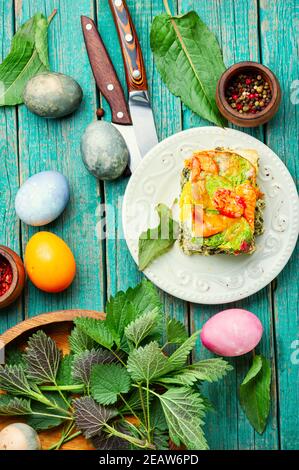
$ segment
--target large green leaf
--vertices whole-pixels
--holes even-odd
[[[153,310],[158,307],[160,313],[163,314],[163,308],[161,300],[158,292],[156,288],[150,281],[144,279],[134,288],[129,288],[126,292],[127,297],[133,304],[136,310],[138,316]]]
[[[110,331],[113,332],[113,335],[116,340],[116,344],[119,346],[124,333],[125,328],[130,322],[136,318],[137,314],[136,310],[133,304],[128,298],[125,292],[120,291],[113,298],[112,296],[106,306],[106,324]]]
[[[92,318],[81,317],[74,320],[77,327],[99,344],[107,348],[107,349],[111,349],[111,348],[115,341],[115,338],[112,333],[109,329],[105,321]]]
[[[23,94],[24,88],[28,80],[39,73],[49,70],[47,37],[48,33],[48,28],[49,22],[41,13],[37,13],[23,25],[19,29],[12,40],[11,51],[0,66],[0,81],[1,85],[0,92],[0,106],[7,105],[15,105],[23,102]]]
[[[7,395],[0,395],[0,415],[4,416],[8,416],[27,415],[32,413],[31,404],[30,400],[16,397],[12,397]]]
[[[109,351],[101,348],[99,349],[92,349],[89,351],[84,351],[79,354],[75,355],[72,368],[72,376],[74,380],[85,385],[89,387],[90,384],[91,372],[94,365],[107,363],[109,364],[117,360],[113,354]]]
[[[0,389],[14,395],[22,395],[26,396],[32,394],[32,389],[30,384],[27,379],[23,366],[19,365],[5,366],[0,366]]]
[[[202,117],[218,125],[223,126],[225,122],[218,109],[215,101],[216,87],[218,80],[225,69],[220,48],[215,36],[207,27],[196,12],[192,11],[184,15],[176,16],[164,14],[157,16],[153,22],[150,36],[152,49],[157,67],[163,80],[173,94],[180,97],[187,107]]]
[[[159,204],[156,208],[159,218],[159,225],[153,229],[149,229],[141,234],[139,238],[138,257],[138,261],[139,269],[143,271],[152,261],[169,251],[177,239],[178,237],[179,224],[173,220],[171,211],[165,204]]]
[[[172,371],[180,368],[184,366],[186,363],[187,359],[195,345],[197,338],[199,334],[199,331],[197,331],[191,335],[185,342],[180,345],[169,358],[169,365]]]
[[[56,377],[61,359],[61,353],[53,339],[48,336],[41,330],[31,336],[28,341],[28,348],[27,346],[25,357],[27,365],[26,371],[26,375],[37,383],[43,383],[47,382],[54,383],[56,382]]]
[[[187,340],[188,336],[186,329],[184,324],[178,320],[174,318],[168,320],[166,327],[167,338],[167,342],[170,343],[176,344],[180,344]]]
[[[116,402],[120,394],[127,393],[130,389],[131,382],[129,374],[125,368],[117,364],[99,364],[92,367],[91,378],[91,392],[94,399],[99,403],[103,405],[109,405]]]
[[[157,342],[153,341],[145,346],[134,350],[129,354],[127,366],[132,379],[138,382],[143,382],[141,381],[149,382],[160,377],[168,371],[168,359],[162,352]]]
[[[202,428],[204,415],[205,415],[205,407],[202,399],[198,394],[185,387],[181,387],[177,388],[172,388],[159,397],[169,430],[170,439],[178,446],[182,443],[190,450],[206,450],[208,447]]]
[[[255,356],[251,367],[240,387],[240,402],[250,422],[257,432],[261,434],[264,432],[270,410],[270,396],[271,374],[271,368],[268,360],[262,356]]]
[[[54,407],[58,406],[60,410],[51,407],[39,402],[31,401],[32,415],[29,415],[27,419],[27,424],[34,428],[36,431],[40,431],[47,430],[55,428],[65,422],[67,417],[67,408],[66,404],[60,395],[56,392],[47,392],[49,393],[44,393],[45,397],[51,402],[52,402]],[[66,415],[64,419],[64,414]]]
[[[154,310],[147,312],[130,323],[125,329],[125,335],[129,341],[132,341],[137,348],[141,342],[147,337],[153,333],[156,332],[160,325],[159,311],[158,307],[155,307]]]
[[[90,350],[97,347],[99,345],[94,340],[78,327],[75,327],[72,331],[70,336],[69,337],[69,343],[71,351],[75,354],[79,354],[87,350]]]
[[[82,432],[86,438],[90,438],[97,435],[101,434],[102,429],[104,425],[118,414],[117,410],[114,408],[105,407],[97,404],[91,397],[84,397],[74,400],[74,413],[75,421],[77,426]]]

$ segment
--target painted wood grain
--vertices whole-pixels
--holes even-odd
[[[248,309],[256,313],[263,323],[265,332],[259,349],[272,361],[273,376],[274,376],[272,396],[272,412],[267,429],[262,437],[255,433],[245,416],[238,402],[238,388],[250,365],[251,359],[249,355],[231,361],[235,371],[227,376],[225,380],[211,386],[206,386],[205,390],[211,400],[215,405],[217,412],[208,416],[206,423],[208,441],[213,449],[245,449],[278,448],[278,441],[276,407],[275,367],[271,299],[271,288],[267,287],[257,294],[239,303],[220,306],[211,306],[191,305],[191,330],[197,329],[214,314],[225,308],[239,307]],[[179,0],[180,12],[186,12],[194,9],[216,35],[223,52],[224,61],[227,66],[243,60],[259,60],[258,8],[256,0],[236,1],[229,0],[225,2],[215,0],[200,5],[199,2]],[[210,124],[197,116],[183,105],[183,122],[184,128]],[[260,128],[254,130],[240,129],[262,140],[264,131]],[[208,357],[212,356],[199,345],[196,351],[196,358]]]
[[[279,0],[272,2],[261,0],[260,5],[261,37],[261,47],[263,63],[268,66],[276,73],[282,87],[283,98],[280,110],[269,126],[267,126],[265,135],[267,144],[277,153],[287,166],[294,179],[298,182],[298,166],[299,144],[298,136],[299,122],[299,76],[298,45],[299,5],[296,0]],[[295,354],[298,349],[298,327],[299,323],[298,300],[298,248],[294,253],[290,261],[277,279],[277,287],[273,294],[275,318],[279,402],[278,407],[281,445],[281,449],[299,449],[299,389],[298,385],[299,377],[299,366],[298,355]]]
[[[65,212],[58,220],[42,229],[51,231],[62,237],[71,247],[77,263],[77,276],[71,287],[66,291],[58,295],[47,294],[37,290],[30,282],[26,291],[25,306],[25,315],[35,315],[45,310],[49,311],[66,308],[92,308],[102,310],[104,302],[104,259],[102,245],[96,238],[97,207],[100,202],[98,181],[85,169],[81,159],[80,148],[80,138],[85,128],[93,119],[96,108],[96,98],[94,84],[85,49],[80,22],[80,14],[93,15],[93,7],[90,1],[68,0],[57,4],[57,0],[38,0],[34,2],[17,0],[16,5],[16,21],[18,26],[39,10],[48,16],[58,6],[58,11],[49,29],[49,44],[51,69],[70,75],[78,81],[83,89],[84,99],[79,111],[71,116],[58,120],[43,119],[32,114],[23,105],[19,110],[19,147],[21,182],[35,173],[44,170],[59,170],[68,178],[71,189],[71,200]],[[23,250],[28,240],[38,229],[22,225],[21,229]]]
[[[142,2],[128,1],[127,3],[135,25],[143,53],[153,111],[158,133],[160,140],[181,130],[180,102],[170,94],[162,83],[153,63],[153,58],[151,53],[149,36],[152,19],[163,10],[163,2],[154,2],[147,0]],[[106,219],[107,235],[106,246],[107,268],[107,290],[108,296],[120,289],[125,289],[129,286],[133,286],[140,280],[141,276],[129,252],[123,236],[121,218],[121,203],[128,180],[123,178],[115,182],[105,183],[104,188],[106,207]],[[100,32],[107,47],[123,87],[127,91],[123,62],[116,30],[108,3],[104,0],[98,0],[98,23]],[[171,315],[183,321],[188,327],[188,305],[161,292],[165,306],[165,311]],[[106,112],[105,119],[110,120],[110,111],[103,99],[103,106]]]
[[[17,129],[16,107],[0,107],[0,173],[1,177],[0,194],[0,243],[9,247],[21,255],[21,250],[19,234],[19,223],[16,216],[14,208],[14,200],[16,192],[18,188],[19,177],[18,166]],[[0,8],[0,39],[1,43],[0,56],[1,61],[5,58],[9,51],[12,37],[14,33],[14,12],[13,3],[6,4],[2,2]],[[8,328],[22,319],[22,298],[19,298],[13,305],[2,310],[0,314],[0,332],[4,331]]]

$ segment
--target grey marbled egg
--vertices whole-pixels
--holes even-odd
[[[65,176],[59,172],[55,171],[44,171],[34,175],[25,181],[18,191],[15,200],[15,209],[18,216],[24,223],[34,226],[40,226],[45,225],[55,220],[64,210],[70,198],[70,193],[69,184]]]
[[[72,77],[60,73],[48,72],[44,72],[33,77],[26,84],[23,96],[24,102],[28,109],[35,114],[47,118],[59,118],[70,114],[78,108],[82,100],[83,94],[81,87]]]
[[[81,150],[83,162],[88,170],[99,179],[104,180],[113,180],[122,175],[129,161],[129,152],[125,141],[120,132],[110,123],[103,121],[95,121],[87,127],[81,139]]]

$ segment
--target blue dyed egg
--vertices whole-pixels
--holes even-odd
[[[43,171],[32,176],[23,184],[17,193],[15,201],[15,209],[18,216],[24,223],[34,226],[42,226],[48,224],[56,219],[64,210],[70,198],[70,193],[69,184],[65,176],[56,171]]]

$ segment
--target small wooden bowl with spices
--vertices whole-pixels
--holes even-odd
[[[281,90],[278,80],[272,71],[265,66],[256,62],[248,61],[235,64],[225,71],[218,81],[216,92],[216,102],[219,109],[223,116],[229,121],[236,125],[244,127],[255,127],[263,124],[269,121],[277,112],[281,99]]]
[[[0,244],[0,309],[5,308],[16,300],[20,295],[24,287],[25,281],[25,270],[24,265],[19,255],[9,248]]]

